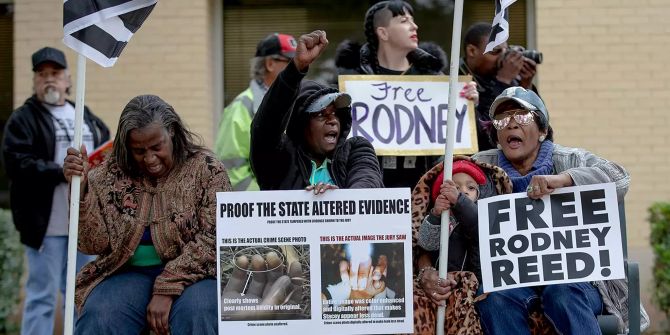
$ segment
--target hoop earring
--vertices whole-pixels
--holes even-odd
[[[543,142],[544,141],[546,137],[545,135],[541,135],[539,138],[539,142]]]

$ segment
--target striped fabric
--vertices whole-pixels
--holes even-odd
[[[509,7],[517,0],[495,0],[495,15],[493,20],[491,33],[488,40],[484,53],[491,51],[497,46],[507,41],[509,34]]]
[[[109,67],[113,66],[130,39],[139,28],[151,12],[158,0],[64,0],[64,8],[63,23],[64,35],[63,42],[69,47],[104,67]]]

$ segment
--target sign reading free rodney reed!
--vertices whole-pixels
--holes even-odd
[[[294,333],[337,334],[366,334],[411,333],[413,328],[410,195],[408,189],[366,189],[362,190],[331,190],[319,195],[304,191],[225,192],[217,194],[217,253],[219,289],[219,333],[262,334]]]
[[[449,76],[391,75],[341,75],[338,80],[340,90],[352,96],[352,124],[350,136],[361,136],[366,138],[372,143],[378,155],[410,156],[423,155],[444,155],[445,145],[447,137],[446,130],[449,89]],[[457,100],[455,114],[456,118],[454,154],[470,154],[478,151],[474,107],[471,101],[459,96]],[[460,92],[471,77],[461,76],[456,89]]]
[[[480,255],[484,292],[489,292],[519,287],[618,279],[624,278],[624,269],[619,215],[615,183],[559,188],[551,194],[537,200],[529,199],[525,193],[517,193],[478,200]]]

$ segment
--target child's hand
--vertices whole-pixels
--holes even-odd
[[[458,199],[459,193],[458,187],[453,181],[448,179],[449,180],[445,180],[440,189],[440,194],[445,196],[450,203],[452,205],[456,203]]]
[[[455,183],[451,180],[445,180],[445,182],[441,185],[440,189],[440,193],[436,199],[435,204],[432,210],[432,214],[435,216],[440,216],[443,211],[450,209],[452,205],[456,203],[458,198],[459,192],[457,187]]]

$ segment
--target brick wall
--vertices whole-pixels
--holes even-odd
[[[193,131],[203,136],[206,145],[213,145],[214,109],[211,46],[211,33],[210,0],[192,1],[162,1],[157,4],[150,17],[133,37],[113,68],[102,68],[91,61],[87,61],[86,90],[86,103],[115,132],[121,110],[132,97],[142,94],[156,94],[171,104]],[[76,73],[77,55],[62,43],[62,2],[43,0],[22,0],[15,2],[15,52],[14,105],[19,106],[32,92],[31,54],[42,46],[49,45],[65,51],[72,74],[73,83],[76,87]],[[73,86],[70,98],[74,100],[76,91]]]
[[[632,254],[651,256],[649,244],[649,227],[646,210],[653,201],[670,201],[670,128],[670,114],[667,109],[670,95],[670,69],[665,62],[670,51],[670,37],[666,19],[670,12],[670,1],[655,0],[542,0],[537,2],[537,33],[538,49],[544,53],[544,63],[540,68],[540,89],[550,111],[552,125],[555,129],[557,142],[569,146],[584,147],[597,154],[622,164],[632,175],[632,184],[626,199],[628,226],[628,244]],[[651,308],[651,257],[636,260],[641,262],[642,294],[646,307]],[[658,329],[666,318],[652,309],[654,328]]]

